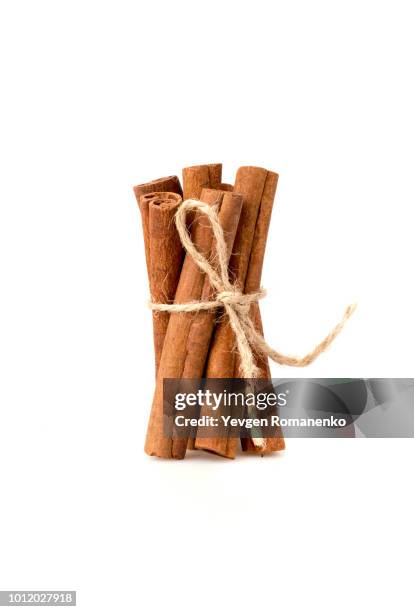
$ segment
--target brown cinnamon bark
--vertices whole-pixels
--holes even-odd
[[[244,290],[245,294],[255,292],[260,290],[263,265],[268,233],[272,214],[274,199],[279,175],[269,172],[266,182],[260,205],[254,236],[247,275]],[[283,450],[285,446],[282,431],[279,429],[275,437],[264,439],[265,445],[262,449],[255,446],[251,438],[241,438],[241,445],[243,450],[257,454],[266,454],[274,451]],[[256,355],[256,363],[260,370],[259,379],[271,380],[271,373],[269,363],[269,359],[260,355]],[[258,302],[251,304],[250,315],[257,331],[263,335],[263,328],[259,304]],[[241,378],[240,363],[239,355],[236,353],[236,359],[235,378]]]
[[[217,189],[224,191],[232,191],[234,190],[234,186],[230,184],[226,183],[220,183],[217,187]]]
[[[212,164],[198,165],[184,168],[182,172],[183,176],[184,195],[184,199],[199,199],[204,189],[219,189],[223,191],[230,191],[233,189],[227,189],[227,185],[220,182],[222,179],[222,163],[217,164]],[[187,447],[190,451],[194,449],[194,438],[189,438]],[[188,225],[190,228],[193,218],[193,212],[188,217]]]
[[[149,236],[149,210],[147,205],[143,209],[140,204],[140,196],[153,192],[168,192],[177,193],[182,197],[183,193],[179,179],[177,176],[169,176],[167,177],[159,178],[147,183],[137,185],[133,187],[134,192],[141,214],[146,260],[148,276],[150,271],[149,255],[150,251]]]
[[[266,224],[259,219],[259,212],[263,203],[262,215],[267,214],[273,202],[277,183],[277,175],[262,168],[248,166],[239,168],[234,187],[235,192],[240,193],[243,197],[243,208],[229,266],[233,276],[233,281],[243,292],[247,286],[252,286],[260,282],[265,242],[265,233],[262,226]],[[235,377],[237,365],[234,334],[225,316],[216,328],[210,347],[205,372],[206,378],[230,378]],[[239,444],[238,439],[229,437],[215,438],[196,437],[195,448],[206,450],[228,458],[234,458]],[[260,246],[253,248],[254,240],[259,240]],[[251,271],[248,270],[251,259]]]
[[[214,311],[201,311],[194,313],[171,313],[159,368],[155,393],[148,427],[145,451],[150,455],[167,458],[184,458],[187,446],[187,438],[177,438],[165,436],[163,428],[163,378],[201,378],[214,325]],[[209,281],[188,254],[185,259],[175,297],[175,303],[183,303],[191,301],[208,300],[213,296]],[[236,232],[243,200],[240,195],[212,190],[205,190],[201,195],[202,200],[209,204],[221,203],[219,215],[219,220],[224,230],[227,244],[230,253]],[[213,237],[209,222],[200,214],[195,215],[192,227],[192,240],[197,249],[207,257],[214,255]]]
[[[183,185],[184,199],[199,199],[204,188],[217,188],[221,182],[222,170],[222,164],[216,164],[198,165],[184,168],[182,172],[183,174]]]
[[[182,196],[183,194],[182,188],[178,177],[174,175],[170,176],[156,179],[147,183],[137,185],[133,187],[133,188],[137,201],[139,201],[140,196],[154,191],[163,192],[170,192],[177,193]]]
[[[183,199],[178,193],[166,192],[154,192],[141,195],[139,202],[143,225],[146,257],[151,299],[155,303],[172,303],[177,287],[183,260],[183,250],[174,221],[174,216]],[[164,340],[168,325],[169,313],[163,312],[153,312],[153,331],[156,373],[159,366]]]
[[[183,377],[188,378],[197,378],[202,376],[209,345],[213,331],[216,312],[211,311],[200,312],[192,327],[191,337],[189,337],[189,346],[193,345],[192,353],[194,357],[191,364],[191,368],[183,373]],[[231,185],[220,183],[220,188],[216,189],[204,188],[199,196],[202,201],[208,203],[221,202],[225,193],[234,190]],[[228,221],[223,217],[224,211],[223,207],[221,224],[225,232],[229,255],[231,253],[237,228],[238,219],[231,219]],[[205,279],[205,285],[202,292],[201,301],[207,301],[213,297],[208,279]],[[195,434],[187,439],[187,450],[195,450]],[[240,195],[240,211],[241,213],[242,199]],[[212,254],[214,258],[214,246]]]

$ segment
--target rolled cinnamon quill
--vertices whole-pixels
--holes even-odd
[[[210,164],[198,165],[187,167],[182,170],[183,180],[184,199],[200,199],[203,189],[209,188],[229,191],[232,189],[227,189],[227,185],[221,184],[222,176],[222,163]],[[188,227],[191,227],[194,216],[191,211],[187,219]],[[187,448],[193,450],[194,448],[194,438],[189,439]]]
[[[183,183],[184,199],[199,199],[204,188],[211,188],[216,189],[221,182],[222,172],[222,166],[221,162],[216,164],[210,164],[193,166],[184,168],[182,172],[183,176]]]
[[[260,205],[249,263],[244,289],[244,293],[254,293],[260,289],[265,251],[278,178],[277,174],[269,173],[266,182]],[[265,438],[263,447],[256,446],[251,438],[241,438],[242,449],[257,454],[266,454],[274,451],[283,450],[285,446],[282,433],[279,429],[272,438]],[[260,370],[259,378],[271,381],[271,373],[268,358],[256,354],[256,364]],[[250,305],[250,316],[257,331],[263,336],[263,328],[259,304],[257,302]],[[240,357],[236,354],[235,378],[241,378],[242,374],[240,370]]]
[[[178,176],[168,176],[151,181],[147,183],[137,185],[133,187],[134,192],[141,214],[146,260],[148,276],[150,272],[149,257],[150,250],[149,237],[149,213],[148,206],[141,207],[140,202],[141,196],[152,192],[170,192],[178,194],[182,197],[183,193],[182,189]]]
[[[151,298],[155,302],[172,303],[177,287],[183,261],[184,252],[174,222],[174,216],[183,199],[179,193],[165,192],[147,193],[140,195],[139,204],[142,220],[147,268]],[[167,329],[169,317],[169,313],[163,312],[153,312],[153,329],[155,360],[155,367],[157,372]],[[160,187],[174,186],[181,190],[177,177],[171,177],[160,184],[161,180],[153,182]],[[135,193],[140,190],[136,186]]]
[[[214,311],[202,311],[192,313],[171,313],[158,373],[156,386],[146,438],[145,451],[150,455],[166,458],[184,459],[187,447],[187,438],[177,438],[165,435],[164,428],[163,401],[163,378],[201,378],[207,356],[209,343],[214,328]],[[239,194],[221,192],[209,189],[202,192],[201,197],[203,201],[211,205],[220,203],[219,221],[224,231],[227,246],[230,254],[236,232],[243,200]],[[188,254],[184,262],[174,302],[178,304],[194,301],[207,300],[212,297],[212,290],[208,279]],[[214,255],[213,235],[209,222],[201,213],[196,213],[192,227],[192,240],[198,251],[208,258]]]
[[[175,175],[171,175],[171,176],[159,178],[152,181],[134,186],[133,189],[138,203],[141,196],[148,193],[157,191],[158,192],[171,192],[176,193],[182,196],[183,192],[179,178]]]
[[[267,233],[264,229],[266,223],[259,217],[267,215],[270,222],[269,207],[271,211],[276,189],[278,175],[262,168],[248,166],[239,168],[235,179],[234,191],[243,195],[243,206],[229,267],[233,275],[233,280],[240,290],[246,292],[246,285],[257,289],[260,285],[261,270]],[[237,364],[234,335],[228,319],[225,315],[216,328],[212,340],[205,370],[205,378],[234,378],[237,373]],[[235,458],[239,440],[233,437],[207,438],[199,436],[195,442],[195,448],[209,451],[228,458]],[[200,415],[209,414],[208,408],[203,408]]]

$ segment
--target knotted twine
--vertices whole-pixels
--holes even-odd
[[[228,255],[223,231],[219,222],[217,206],[212,206],[195,199],[188,199],[181,204],[175,216],[175,221],[182,245],[197,265],[207,276],[211,285],[215,292],[215,299],[206,302],[196,301],[180,304],[149,303],[150,308],[154,311],[175,313],[180,312],[186,313],[223,308],[228,317],[235,337],[240,360],[240,370],[243,378],[255,378],[259,376],[260,370],[256,364],[254,354],[260,354],[271,359],[278,364],[299,367],[303,367],[309,365],[322,353],[326,350],[338,335],[356,308],[355,304],[347,307],[342,319],[316,347],[303,357],[285,355],[277,351],[268,345],[262,335],[256,331],[250,315],[250,305],[265,297],[266,291],[262,288],[256,292],[248,294],[243,294],[236,284],[232,284],[229,278],[228,267]],[[208,218],[211,225],[215,242],[215,249],[217,256],[217,271],[196,248],[192,241],[186,225],[186,216],[191,209],[202,213]]]

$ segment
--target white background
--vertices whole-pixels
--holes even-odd
[[[289,440],[285,454],[265,459],[242,457],[233,462],[192,454],[185,462],[164,462],[144,456],[143,444],[153,385],[151,317],[145,306],[147,286],[140,222],[132,186],[197,163],[223,161],[225,181],[231,181],[239,164],[263,165],[280,173],[263,282],[270,292],[262,310],[268,342],[283,351],[305,353],[336,323],[348,303],[357,299],[359,308],[333,347],[300,376],[412,376],[412,240],[413,173],[412,3],[406,1],[163,1],[2,1],[0,18],[1,94],[0,345],[1,490],[0,509],[0,589],[78,589],[79,608],[86,611],[270,609],[292,610],[411,609],[413,441],[383,440],[311,441]],[[273,367],[273,376],[299,374],[287,368]]]

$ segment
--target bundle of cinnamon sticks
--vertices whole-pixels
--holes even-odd
[[[252,293],[259,290],[266,244],[278,178],[278,174],[259,167],[247,166],[238,169],[233,185],[222,183],[222,164],[210,164],[183,168],[183,186],[176,175],[135,186],[134,190],[141,215],[151,301],[164,304],[180,304],[214,299],[214,292],[207,277],[183,248],[174,221],[175,214],[184,200],[197,199],[218,209],[218,219],[224,233],[228,256],[228,266],[232,281],[242,293]],[[231,436],[210,437],[200,436],[178,438],[165,433],[163,407],[163,379],[242,378],[238,353],[235,349],[235,336],[224,311],[201,310],[196,312],[153,312],[153,328],[156,375],[155,391],[149,420],[145,449],[148,454],[160,457],[181,459],[185,457],[187,449],[208,451],[227,458],[234,458],[239,448],[243,451],[262,455],[284,449],[284,441],[280,431],[257,446],[252,439],[238,439]],[[187,224],[194,246],[207,260],[214,261],[216,248],[211,226],[197,210]],[[259,304],[255,302],[250,305],[250,316],[257,331],[263,333]],[[259,378],[269,380],[271,376],[268,360],[256,355],[256,363],[260,369]]]

